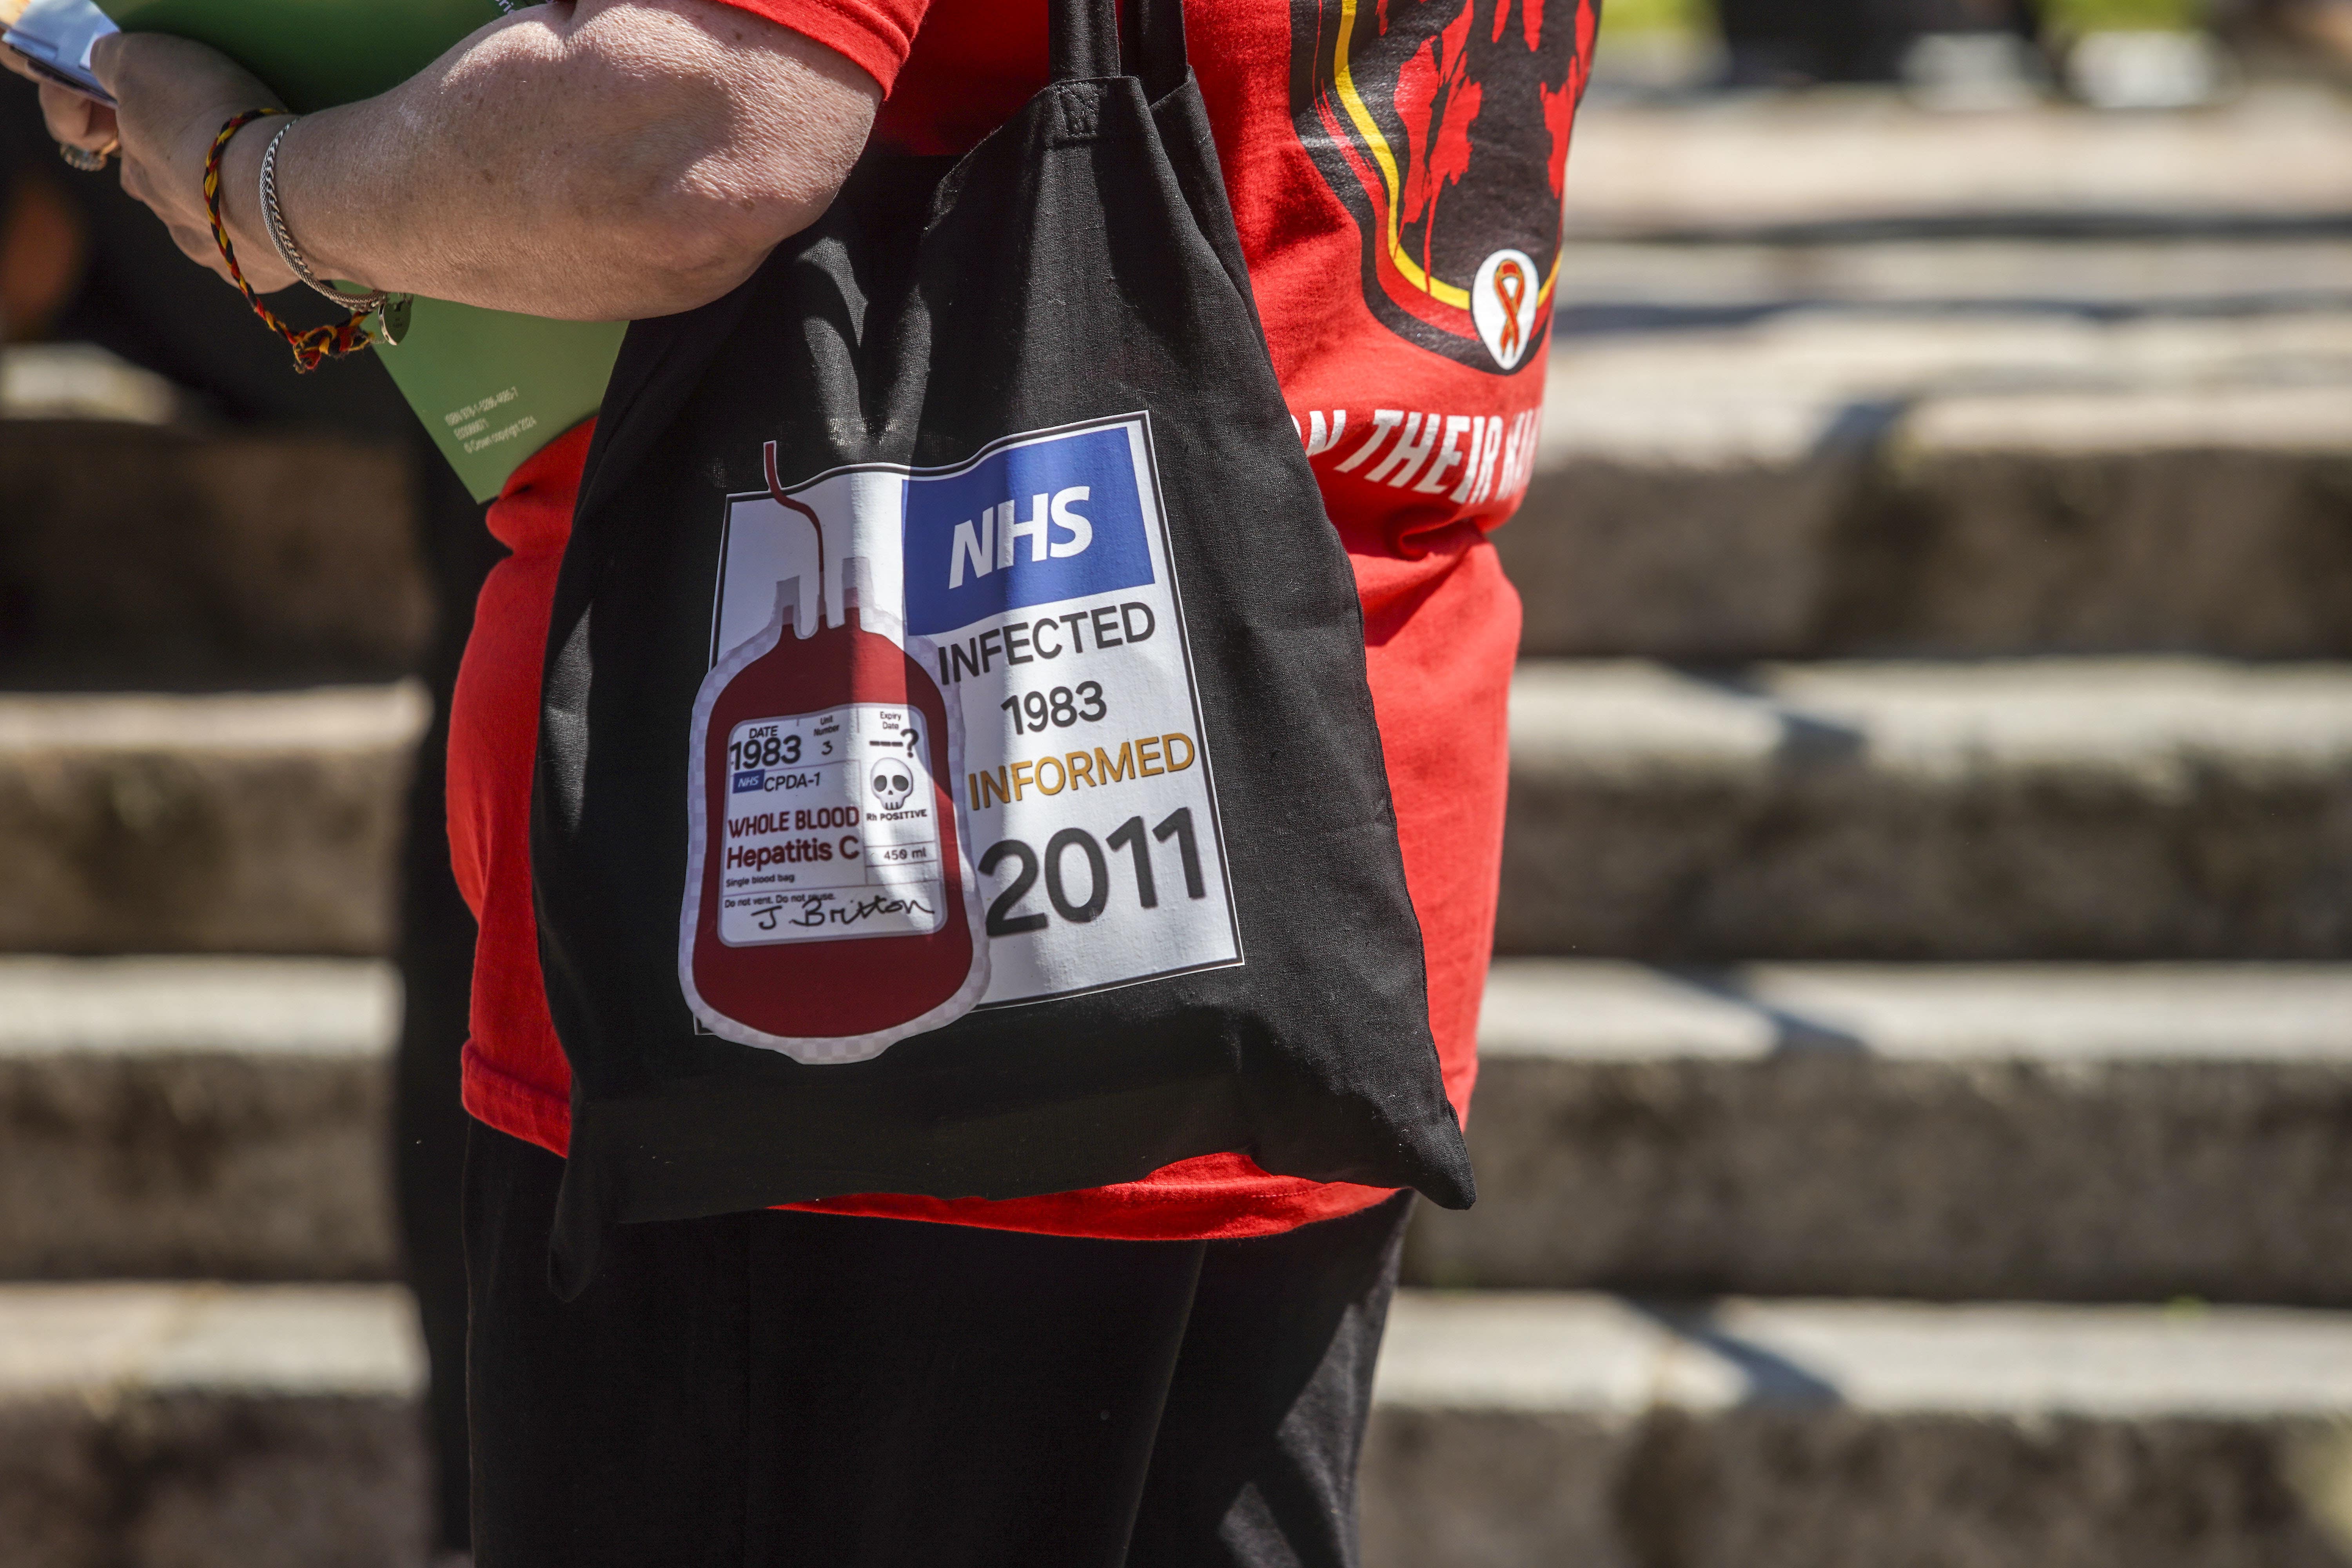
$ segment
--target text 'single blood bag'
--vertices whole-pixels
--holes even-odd
[[[767,627],[717,662],[698,694],[691,730],[689,872],[680,932],[680,981],[697,1019],[714,1034],[813,1063],[866,1060],[901,1038],[953,1022],[978,1002],[989,983],[988,944],[978,937],[976,886],[953,790],[961,761],[961,712],[947,702],[897,619],[881,607],[859,557],[845,562],[839,622],[827,624],[817,514],[782,490],[771,442],[763,454],[772,500],[806,522],[808,577],[781,580]]]

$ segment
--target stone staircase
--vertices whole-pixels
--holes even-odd
[[[1415,1224],[1363,1478],[1370,1568],[2343,1568],[2352,1557],[2352,117],[2329,100],[2261,98],[2197,119],[1921,118],[1870,99],[1593,112],[1580,129],[1545,444],[1526,510],[1500,541],[1528,605],[1501,926],[1472,1137],[1483,1203]],[[0,647],[0,1562],[37,1568],[416,1564],[425,1531],[415,1333],[393,1274],[382,1146],[397,988],[383,961],[404,761],[425,704],[400,679],[422,625],[397,488],[301,483],[319,443],[264,439],[236,457],[165,427],[0,421],[0,493],[38,499],[0,544],[0,603],[32,606]]]
[[[402,453],[317,436],[231,434],[167,422],[180,400],[71,350],[12,352],[0,380],[9,416],[0,426],[0,1561],[12,1568],[422,1567],[429,1522],[415,1321],[404,1290],[383,1283],[395,1273],[386,1125],[399,987],[390,964],[403,794],[428,703],[407,671],[423,654],[432,607],[412,531],[408,469]]]

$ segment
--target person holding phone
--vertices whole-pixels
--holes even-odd
[[[583,424],[520,466],[488,517],[510,553],[484,586],[451,720],[449,805],[454,865],[480,924],[465,1075],[475,1548],[482,1564],[789,1563],[1345,1564],[1356,1562],[1354,1476],[1408,1203],[1391,1191],[1270,1174],[1240,1152],[1186,1160],[1120,1186],[996,1202],[872,1193],[775,1212],[619,1226],[595,1283],[570,1304],[549,1291],[545,1247],[569,1132],[569,1068],[548,1014],[532,910],[528,820],[548,616],[591,432]],[[1184,20],[1269,353],[1362,598],[1369,675],[1428,975],[1432,1028],[1455,1110],[1466,1113],[1496,897],[1517,602],[1486,536],[1513,511],[1534,468],[1570,125],[1589,71],[1597,14],[1588,0],[1192,0]],[[748,279],[772,247],[822,214],[867,145],[952,156],[997,127],[1046,79],[1045,13],[1041,0],[583,0],[514,10],[381,98],[239,132],[222,155],[223,227],[247,279],[264,293],[298,280],[271,240],[257,174],[275,138],[278,219],[318,276],[571,320],[645,319],[698,308]],[[266,87],[208,48],[161,37],[105,39],[92,62],[116,109],[43,88],[52,133],[85,156],[110,155],[192,260],[226,274],[201,189],[206,156],[225,123],[270,101]]]

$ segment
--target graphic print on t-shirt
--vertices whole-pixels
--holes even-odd
[[[1572,114],[1588,78],[1597,21],[1596,0],[1292,0],[1291,115],[1302,144],[1361,233],[1361,289],[1376,319],[1405,340],[1472,367],[1505,374],[1530,360],[1547,331],[1558,256],[1560,200]]]
[[[989,979],[981,1006],[1039,1000],[1242,962],[1217,808],[1145,416],[1141,414],[1004,438],[955,468],[926,470],[877,464],[834,470],[782,490],[730,496],[713,617],[712,665],[725,664],[774,620],[782,584],[797,625],[840,625],[846,583],[872,626],[919,656],[957,723],[956,778],[940,780],[977,874]],[[869,817],[904,793],[919,802],[931,787],[919,747],[864,749],[905,773],[841,779],[842,811],[855,799]],[[887,872],[889,882],[920,888],[929,873],[919,832],[901,848],[915,858]],[[759,734],[761,790],[772,782],[765,749],[772,731],[780,753],[826,714]],[[924,917],[911,910],[892,918],[911,931]]]

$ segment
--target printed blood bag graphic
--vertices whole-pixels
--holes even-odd
[[[908,1036],[942,1026],[975,1005],[988,984],[988,945],[979,937],[977,889],[952,791],[961,759],[961,719],[923,666],[929,651],[908,647],[898,618],[877,604],[859,559],[846,561],[839,624],[827,624],[824,594],[793,578],[779,583],[770,624],[713,667],[697,699],[691,730],[688,883],[681,923],[680,980],[690,1007],[713,1034],[814,1063],[866,1060]],[[815,515],[776,485],[771,447],[769,479],[776,501],[816,524]]]

